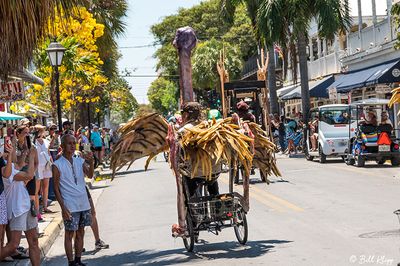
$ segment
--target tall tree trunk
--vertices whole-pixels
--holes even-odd
[[[270,98],[270,112],[271,114],[280,113],[279,111],[277,95],[276,86],[276,80],[275,61],[275,57],[274,46],[270,47],[268,51],[269,55],[268,72],[268,82]]]
[[[306,124],[308,123],[310,106],[310,98],[309,93],[308,74],[307,56],[306,47],[306,38],[305,33],[301,32],[298,37],[298,51],[299,59],[300,71],[301,89],[302,105],[303,117],[304,121]]]
[[[297,58],[298,54],[296,50],[296,46],[292,41],[290,44],[290,57],[292,74],[292,78],[293,84],[297,84],[298,80],[298,62]]]
[[[282,65],[283,71],[282,79],[284,82],[287,78],[288,65],[289,65],[288,57],[288,53],[289,49],[286,47],[285,47],[281,50],[283,50],[283,67]]]

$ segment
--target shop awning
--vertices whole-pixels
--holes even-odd
[[[23,119],[25,117],[17,115],[4,112],[0,112],[0,121],[11,121]]]
[[[376,84],[383,84],[387,83],[400,82],[400,60],[398,59],[387,62],[367,68],[359,70],[346,73],[339,77],[329,88],[336,88],[338,93],[346,93],[354,89],[369,86]]]
[[[281,98],[292,91],[297,88],[299,84],[293,84],[295,85],[291,85],[283,87],[277,90],[277,94],[278,98]]]
[[[327,89],[334,81],[334,77],[335,76],[331,75],[319,80],[310,81],[309,84],[310,97],[323,98],[328,98],[329,96],[327,90]],[[283,100],[297,99],[301,99],[301,84],[298,84],[294,89],[279,98]]]
[[[21,70],[15,71],[11,73],[10,73],[9,77],[11,78],[15,78],[20,79],[26,82],[35,84],[44,85],[44,81],[40,78],[31,73],[25,69],[23,69]]]

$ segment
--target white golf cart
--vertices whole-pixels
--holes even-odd
[[[334,157],[341,156],[344,161],[344,159],[348,149],[349,129],[349,106],[345,104],[333,104],[329,105],[324,105],[310,110],[310,116],[311,118],[310,123],[306,130],[306,143],[305,151],[306,159],[311,161],[316,157],[318,157],[320,163],[325,163],[328,157]]]

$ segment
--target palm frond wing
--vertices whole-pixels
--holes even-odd
[[[111,159],[111,167],[113,174],[127,164],[131,164],[138,159],[148,156],[150,156],[146,166],[147,167],[149,160],[159,153],[168,149],[166,138],[168,131],[168,123],[162,116],[156,113],[151,113],[130,121],[119,130],[121,135],[119,140],[114,147]]]

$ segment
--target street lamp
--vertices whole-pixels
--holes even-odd
[[[62,46],[59,42],[53,41],[46,50],[48,54],[50,62],[50,63],[53,67],[55,71],[56,87],[57,108],[59,132],[61,133],[62,131],[62,125],[61,104],[60,100],[59,81],[59,74],[58,67],[61,65],[63,56],[66,49]]]

